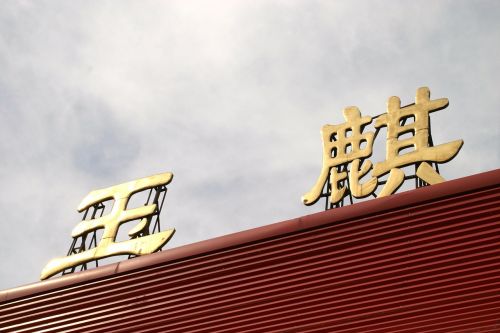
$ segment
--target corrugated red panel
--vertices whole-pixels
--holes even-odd
[[[500,169],[490,172],[313,215],[186,246],[96,269],[6,291],[0,293],[0,332],[345,332],[463,332],[500,332]]]

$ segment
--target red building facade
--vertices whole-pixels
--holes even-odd
[[[209,240],[13,289],[0,292],[0,332],[369,332],[500,332],[500,169],[493,171],[360,203]]]

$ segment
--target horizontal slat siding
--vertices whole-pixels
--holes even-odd
[[[495,187],[364,217],[234,247],[85,283],[11,301],[0,305],[0,332],[303,332],[500,332],[500,189]]]

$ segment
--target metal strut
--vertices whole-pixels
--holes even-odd
[[[144,206],[155,204],[156,206],[154,213],[149,216],[147,226],[138,234],[130,238],[132,239],[152,234],[158,233],[161,231],[160,214],[164,205],[167,191],[167,187],[164,185],[150,189]],[[68,251],[67,256],[72,255],[86,251],[96,247],[98,243],[97,234],[97,229],[73,238],[72,243]],[[86,209],[83,216],[82,221],[87,219],[88,215],[92,219],[98,218],[103,216],[106,207],[105,202],[100,202]],[[87,270],[90,263],[85,263],[85,264],[74,266],[66,269],[60,274],[64,275],[72,273],[78,270],[80,271]],[[99,267],[99,260],[95,260],[94,262],[95,267]],[[136,255],[129,255],[128,258],[132,258]]]
[[[345,177],[347,178],[338,183],[341,187],[347,184],[347,189],[346,194],[340,201],[335,204],[332,204],[329,199],[331,195],[331,186],[330,179],[328,176],[323,192],[320,196],[325,198],[325,211],[330,209],[342,207],[345,205],[344,201],[348,196],[350,204],[353,204],[353,198],[350,190],[349,177]],[[419,178],[416,174],[418,168],[421,162],[414,164],[414,174],[403,177],[405,181],[408,180],[415,179],[415,188],[418,188],[430,185]],[[431,120],[429,116],[428,121],[429,125],[428,146],[433,147],[433,143],[431,127]],[[349,171],[347,165],[344,165],[344,167],[340,166],[336,167],[338,172],[345,171],[348,175]],[[435,170],[439,175],[439,168],[438,163],[427,161]],[[408,118],[403,118],[400,123],[400,126],[404,126]],[[374,140],[375,140],[381,128],[376,128],[374,136]],[[377,186],[386,184],[386,180],[382,180],[377,182]],[[377,197],[375,193],[371,195],[376,198]],[[372,118],[375,119],[381,115],[378,115]],[[331,169],[329,173],[330,175]]]

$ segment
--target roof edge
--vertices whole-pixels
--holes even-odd
[[[213,252],[219,250],[283,235],[328,224],[341,222],[377,213],[382,213],[397,208],[402,208],[433,200],[474,191],[479,189],[493,187],[500,185],[500,169],[494,170],[404,192],[398,193],[388,197],[374,199],[339,208],[267,225],[214,238],[166,250],[148,255],[110,264],[89,270],[66,275],[6,290],[0,292],[0,303],[9,301],[30,295],[33,295],[110,276],[118,273],[122,273],[159,264]]]

